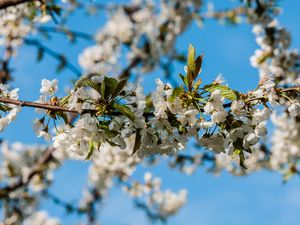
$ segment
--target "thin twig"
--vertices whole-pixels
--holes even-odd
[[[59,61],[59,62],[64,64],[64,66],[74,73],[76,75],[79,77],[81,76],[81,71],[75,66],[67,60],[65,56],[56,52],[40,43],[38,40],[30,39],[25,38],[24,41],[25,44],[33,46],[39,48],[37,49],[42,49],[46,53]]]
[[[24,3],[29,2],[40,1],[38,0],[0,0],[0,9],[4,9],[10,7],[10,6],[14,6]]]
[[[79,114],[80,112],[76,110],[72,109],[69,109],[65,107],[53,105],[45,103],[32,102],[28,101],[16,100],[13,99],[0,97],[0,102],[10,104],[16,105],[24,107],[30,107],[44,109],[52,111],[61,111],[66,112],[75,113]]]
[[[68,35],[73,35],[71,36],[77,37],[88,40],[94,40],[94,37],[91,35],[83,32],[70,30],[66,28],[62,27],[56,27],[44,26],[41,26],[37,27],[37,30],[41,32],[45,32],[60,33]]]

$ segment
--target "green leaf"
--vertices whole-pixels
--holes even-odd
[[[196,53],[194,47],[191,45],[189,45],[188,51],[188,55],[187,64],[188,70],[192,71],[193,73],[195,70],[195,57]]]
[[[116,137],[119,133],[116,131],[107,130],[103,131],[105,132],[106,137],[111,138],[112,138]]]
[[[145,112],[150,112],[153,108],[154,107],[153,104],[151,97],[151,94],[148,94],[146,97],[146,105]]]
[[[240,150],[239,157],[240,155],[240,163],[239,163],[242,168],[247,169],[247,168],[245,164],[245,158],[243,150]]]
[[[118,83],[113,92],[111,98],[113,99],[119,95],[120,93],[124,88],[127,82],[127,81],[128,80],[124,79],[119,82]]]
[[[184,90],[182,86],[178,86],[180,87],[176,87],[173,91],[171,96],[169,100],[172,102],[181,94]]]
[[[186,86],[188,86],[188,82],[187,77],[181,74],[179,74],[180,77]]]
[[[192,90],[193,82],[194,73],[192,71],[188,70],[187,75],[187,82],[188,84],[187,85],[189,90]]]
[[[132,154],[133,156],[141,146],[141,137],[142,139],[141,132],[140,134],[141,129],[137,129],[136,131],[135,142]]]
[[[194,79],[196,75],[195,73],[196,71],[195,57],[196,53],[194,47],[191,45],[190,44],[188,51],[187,69],[187,85],[189,90],[191,90]]]
[[[59,106],[65,106],[68,102],[70,97],[70,93],[69,95],[65,96],[59,100]]]
[[[114,108],[118,110],[124,115],[128,117],[129,119],[134,120],[134,114],[130,109],[128,106],[119,104],[117,103],[115,103],[114,106]]]
[[[197,76],[201,71],[203,59],[203,55],[201,55],[197,57],[195,61],[195,72],[194,76],[195,75],[193,79],[194,81],[197,77]]]
[[[107,139],[106,141],[113,147],[119,147],[121,146]]]
[[[202,82],[202,79],[198,79],[194,84],[193,87],[194,89],[198,89]]]
[[[3,104],[0,104],[0,110],[6,112],[7,111],[11,111],[9,110],[13,109]]]
[[[89,150],[87,155],[85,159],[85,160],[89,160],[91,157],[94,151],[95,147],[94,148],[94,143],[95,142],[91,141],[89,143]]]
[[[78,81],[76,82],[76,86],[77,88],[84,87],[90,87],[97,91],[99,94],[100,92],[100,84],[99,86],[96,82],[89,78],[85,77],[83,78],[82,78]]]
[[[220,90],[221,95],[225,98],[229,99],[229,100],[233,101],[238,99],[238,92],[233,90],[228,87],[224,85],[216,84],[211,84],[203,87],[204,90],[210,92],[212,92],[216,90]]]
[[[64,120],[65,124],[68,124],[68,117],[66,113],[61,111],[59,111],[58,110],[57,115]]]
[[[247,169],[247,168],[244,163],[245,162],[245,158],[243,150],[237,149],[235,149],[233,153],[235,155],[239,155],[240,161],[239,163],[242,168]]]
[[[111,96],[113,92],[116,88],[118,84],[118,81],[114,78],[109,77],[105,77],[102,83],[101,88],[101,93],[102,97],[106,100],[108,100],[110,96]],[[103,89],[105,90],[102,90],[102,85],[105,84],[104,88]]]
[[[101,84],[101,88],[100,93],[103,99],[104,98],[105,100],[105,91],[106,87],[105,82],[102,82]]]

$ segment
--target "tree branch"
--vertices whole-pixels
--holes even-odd
[[[48,104],[47,103],[43,103],[27,101],[10,99],[11,98],[0,97],[0,103],[4,103],[8,104],[17,105],[23,107],[27,107],[38,108],[47,110],[52,111],[60,111],[78,114],[80,114],[83,112],[80,112],[74,109],[70,109],[66,107]],[[283,88],[278,88],[278,90],[282,92],[286,92],[291,91],[300,92],[300,86],[293,86],[295,87]],[[231,105],[230,101],[229,103],[222,104],[224,108],[229,108]],[[153,116],[153,113],[149,112],[151,113],[146,113],[143,115],[149,116]],[[91,110],[87,110],[87,111],[94,112],[96,111],[92,109]],[[250,100],[254,100],[252,99],[247,99]]]
[[[0,102],[10,104],[16,105],[24,107],[30,107],[44,109],[52,111],[62,111],[66,112],[75,113],[79,114],[80,112],[76,110],[65,108],[67,107],[58,106],[45,103],[32,102],[28,101],[17,100],[6,98],[0,97]]]
[[[0,199],[3,198],[8,197],[8,194],[11,192],[16,190],[29,184],[30,180],[36,175],[41,173],[45,167],[45,166],[52,158],[53,157],[52,154],[53,153],[55,149],[53,147],[49,147],[44,153],[43,155],[32,168],[32,169],[28,176],[24,177],[25,176],[21,176],[17,182],[2,188],[0,188]]]
[[[16,5],[28,2],[39,1],[37,0],[0,0],[0,9],[4,9],[9,7],[12,6],[16,6]]]
[[[94,39],[93,35],[79,31],[70,30],[70,29],[63,27],[58,27],[44,26],[40,26],[36,28],[38,29],[37,30],[41,32],[48,33],[59,33],[64,34],[71,38],[76,37],[88,40],[94,40]]]
[[[50,56],[59,61],[58,71],[61,70],[65,68],[67,68],[79,77],[81,76],[81,72],[76,66],[69,62],[65,56],[61,54],[56,52],[48,47],[44,46],[42,43],[35,39],[30,39],[24,38],[24,43],[27,45],[33,46],[43,51],[49,55]],[[62,68],[59,68],[60,67]]]

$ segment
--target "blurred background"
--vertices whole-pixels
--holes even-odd
[[[149,171],[155,175],[162,178],[164,189],[171,188],[175,191],[185,187],[189,192],[188,197],[188,204],[175,216],[169,219],[168,223],[174,225],[184,224],[193,225],[199,224],[214,225],[222,225],[226,224],[235,225],[287,225],[298,225],[300,208],[300,179],[296,177],[284,185],[280,174],[267,171],[256,172],[246,177],[235,177],[225,172],[217,176],[206,172],[204,168],[199,168],[197,172],[189,177],[175,170],[171,171],[163,161],[156,167],[146,167],[140,166],[134,174],[135,178],[141,180],[145,171]],[[176,48],[187,54],[188,44],[193,44],[198,53],[204,52],[204,60],[202,76],[204,83],[212,81],[220,72],[231,87],[242,92],[255,88],[258,80],[258,71],[251,67],[249,59],[257,47],[254,36],[251,31],[252,27],[245,23],[237,26],[229,25],[224,25],[212,20],[206,20],[202,29],[194,22],[185,33],[177,40]],[[59,80],[59,92],[62,96],[68,87],[72,87],[72,80],[77,78],[67,70],[58,75],[55,70],[57,62],[53,58],[46,56],[42,62],[36,63],[36,49],[24,45],[12,64],[15,66],[13,86],[20,88],[20,99],[35,101],[39,96],[40,82],[43,78]],[[109,194],[109,198],[103,202],[103,206],[100,210],[100,220],[102,224],[141,225],[150,223],[142,211],[136,210],[132,201],[117,186]],[[86,182],[89,162],[75,161],[69,161],[55,172],[55,179],[50,192],[68,202],[77,203],[81,196],[81,192]],[[36,143],[44,143],[43,139],[37,139],[32,128],[32,122],[36,115],[33,109],[24,108],[16,120],[1,134],[1,138],[5,139],[11,142]],[[300,1],[291,0],[279,1],[283,11],[279,18],[279,23],[290,31],[293,38],[292,47],[300,48]],[[64,36],[56,35],[52,40],[43,43],[50,48],[64,53],[79,69],[78,60],[78,55],[86,47],[93,44],[85,40],[78,40],[75,45],[69,43]],[[103,12],[96,16],[88,17],[79,11],[70,18],[68,24],[71,29],[93,34],[103,25],[107,15]],[[47,209],[51,216],[62,218],[63,224],[73,224],[81,217],[74,215],[68,216],[64,210],[50,201],[46,201],[40,208]],[[145,92],[148,93],[155,88],[155,78],[162,77],[162,71],[158,69],[142,78]],[[222,9],[234,6],[239,1],[214,0],[215,9]],[[182,64],[176,64],[172,73],[173,77],[179,81],[177,75],[184,72]],[[118,3],[127,1],[109,1]]]

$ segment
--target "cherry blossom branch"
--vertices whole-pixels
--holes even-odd
[[[27,185],[28,185],[32,178],[36,175],[42,173],[45,166],[53,157],[52,153],[56,150],[53,147],[49,147],[44,153],[42,156],[36,163],[32,168],[31,172],[25,177],[26,176],[21,176],[17,182],[2,188],[0,188],[0,199],[8,197],[8,195],[9,193]]]
[[[22,107],[27,107],[43,109],[51,111],[59,111],[73,113],[78,114],[80,114],[83,113],[76,110],[61,106],[53,105],[44,103],[32,102],[30,101],[16,100],[8,98],[0,97],[0,102],[3,103],[21,106]],[[225,105],[224,103],[224,108],[226,108],[230,107],[231,103],[226,103]],[[151,113],[145,113],[145,116],[154,116],[154,114],[150,112]],[[96,110],[87,110],[90,112],[96,112]]]
[[[73,113],[80,114],[82,113],[77,110],[73,109],[70,109],[66,107],[48,104],[47,103],[43,103],[27,101],[10,99],[11,98],[0,97],[0,102],[3,103],[21,106],[22,107],[27,107],[38,108],[47,110],[52,111],[59,111]],[[293,91],[300,92],[300,87],[298,86],[294,86],[296,87],[283,88],[279,88],[280,91],[283,92]],[[222,106],[225,108],[227,108],[231,106],[231,103],[227,103]],[[250,99],[247,101],[258,100],[256,99]],[[91,111],[95,111],[93,110],[88,110]]]
[[[80,112],[76,110],[66,108],[66,107],[59,106],[43,103],[33,102],[27,101],[17,100],[6,98],[0,97],[0,102],[5,103],[16,105],[24,107],[30,107],[44,109],[52,111],[62,111],[66,112],[75,113],[79,114]]]

